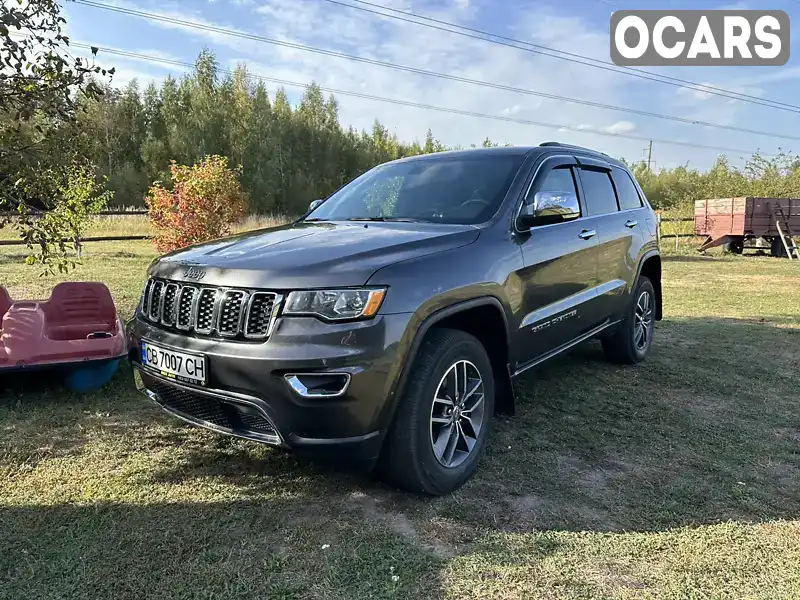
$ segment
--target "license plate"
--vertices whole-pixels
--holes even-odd
[[[181,352],[155,345],[148,342],[141,342],[141,360],[142,364],[162,376],[182,382],[205,386],[207,375],[206,361],[204,356]]]

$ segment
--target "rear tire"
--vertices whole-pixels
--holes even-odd
[[[723,244],[723,251],[727,253],[739,255],[743,253],[744,246],[744,242],[743,238],[738,238]]]
[[[635,364],[644,360],[648,355],[652,345],[655,317],[657,308],[654,288],[649,278],[642,276],[638,281],[632,296],[632,301],[623,320],[612,334],[602,339],[603,347],[607,357],[611,360],[622,364]]]
[[[435,329],[427,334],[414,361],[406,389],[399,402],[394,420],[386,440],[379,466],[381,474],[388,480],[406,490],[432,495],[446,495],[461,486],[473,473],[485,448],[494,411],[494,382],[491,364],[483,345],[473,336],[462,331],[450,329]]]

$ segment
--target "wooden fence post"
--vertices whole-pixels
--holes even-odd
[[[657,242],[660,248],[661,238],[661,214],[657,212],[656,216],[657,228]]]

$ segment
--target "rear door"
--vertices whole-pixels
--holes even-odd
[[[580,164],[578,171],[588,213],[595,220],[598,237],[598,281],[597,292],[599,299],[598,307],[604,319],[616,319],[626,305],[630,287],[636,275],[638,255],[643,241],[640,231],[645,225],[644,216],[639,213],[642,207],[641,200],[630,178],[625,171],[599,160],[577,157]],[[633,207],[634,198],[640,203]],[[621,205],[626,207],[623,211]]]
[[[582,332],[590,329],[597,320],[594,289],[597,284],[597,257],[598,239],[591,219],[584,216],[585,209],[576,179],[577,162],[573,157],[559,156],[546,159],[538,169],[523,203],[532,203],[536,193],[540,191],[576,193],[581,203],[581,217],[570,221],[533,227],[527,232],[516,232],[522,247],[524,267],[519,273],[523,292],[523,318],[520,327],[518,354],[520,368],[528,364],[571,341]]]

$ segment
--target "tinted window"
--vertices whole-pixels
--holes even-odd
[[[618,197],[621,210],[640,208],[642,205],[641,199],[635,186],[628,173],[620,169],[612,169],[612,174]]]
[[[308,215],[306,219],[340,220],[373,218],[404,219],[445,223],[481,223],[492,217],[498,210],[523,160],[523,155],[482,155],[469,157],[446,157],[390,163],[375,168],[345,186]]]
[[[581,180],[583,187],[587,209],[589,216],[600,215],[618,211],[616,196],[608,171],[583,168],[581,170]]]

